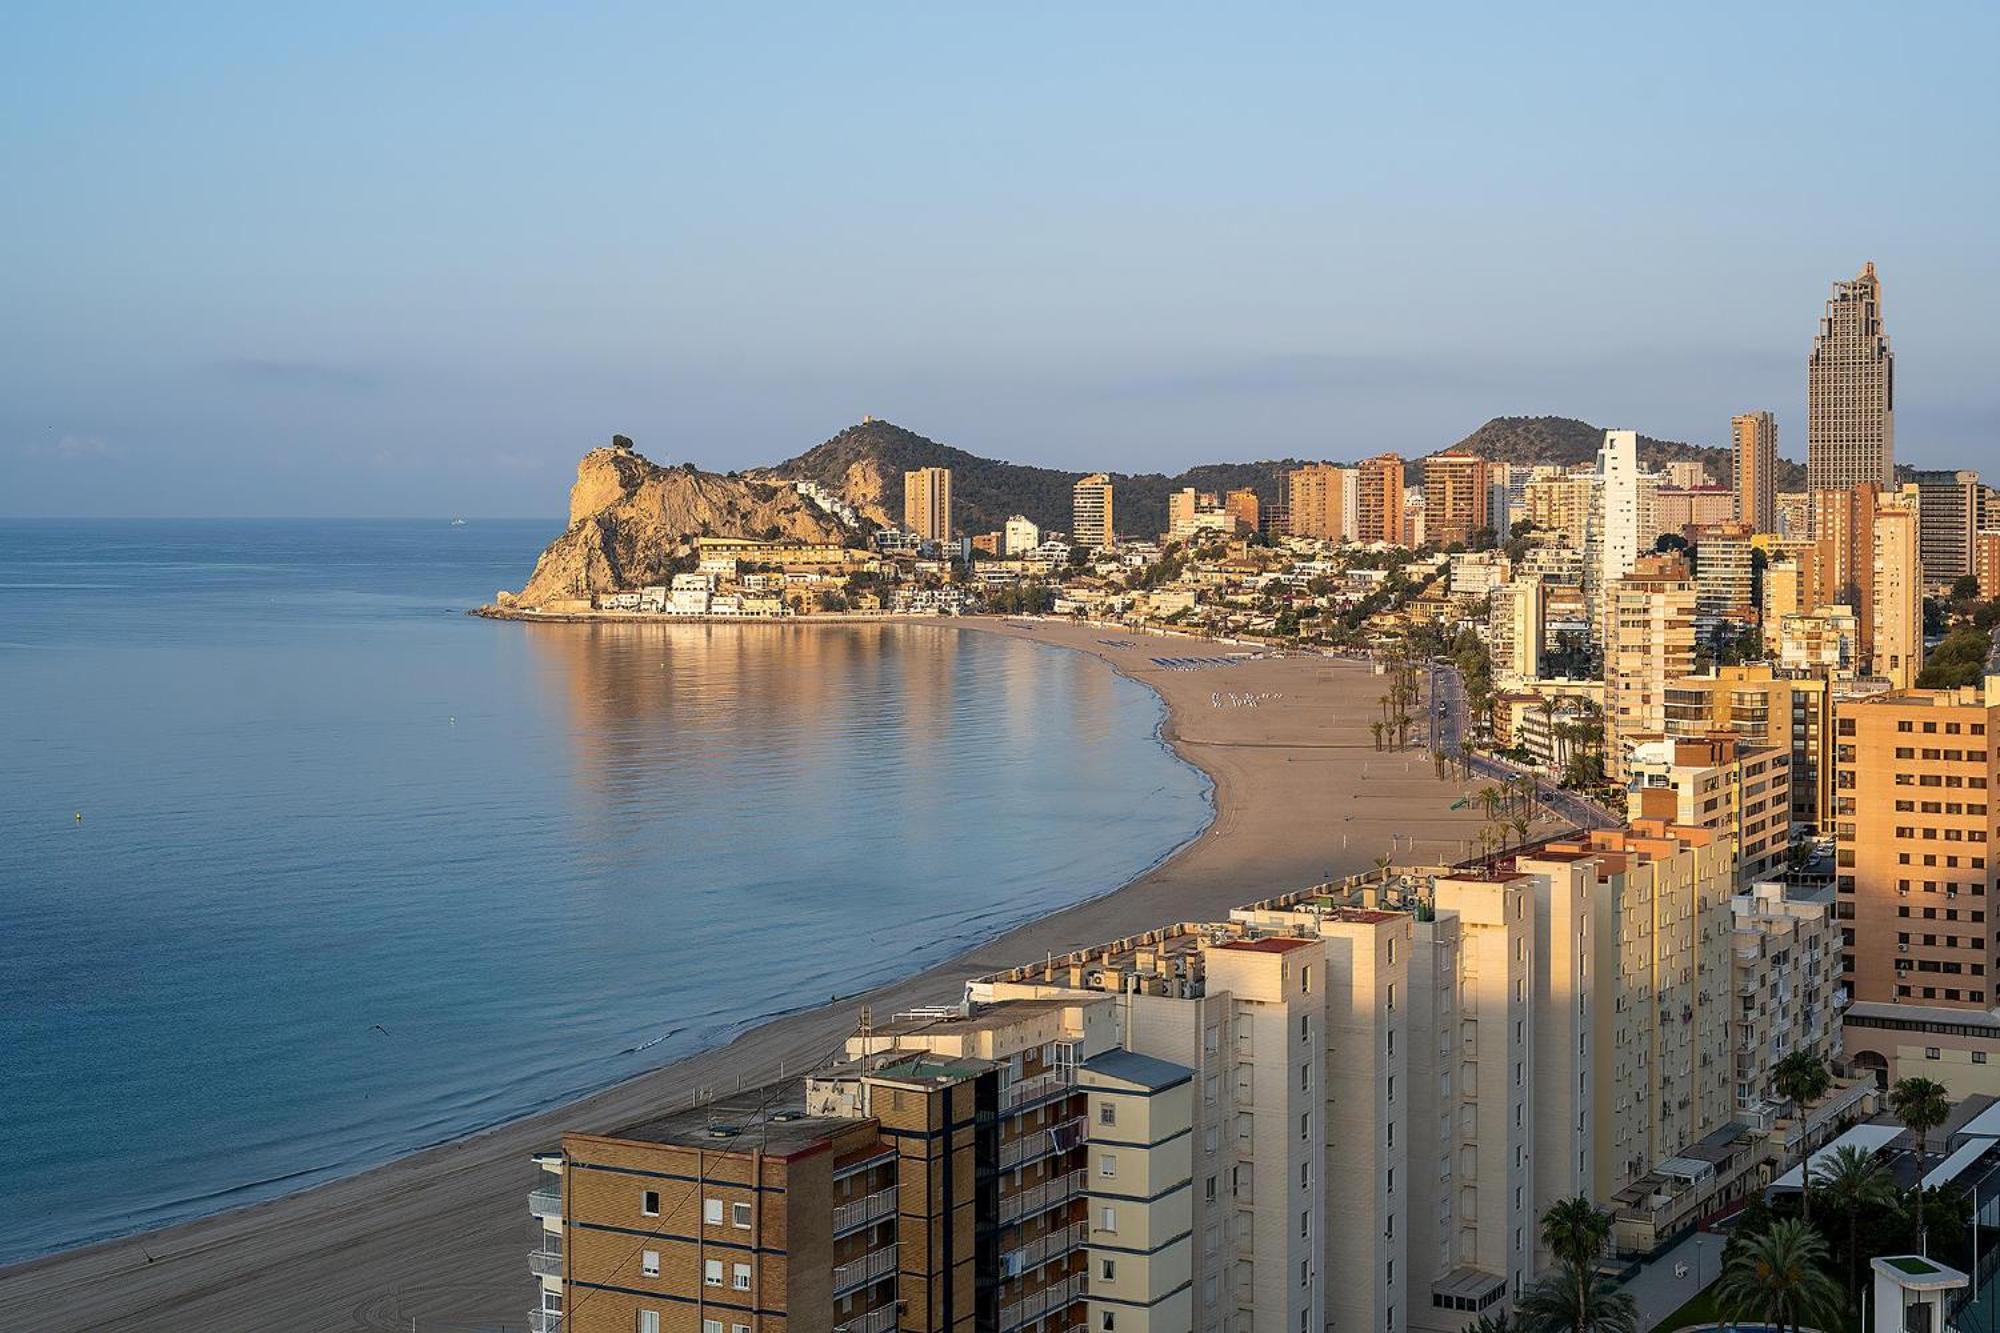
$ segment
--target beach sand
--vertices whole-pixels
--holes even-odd
[[[959,1000],[968,977],[1174,921],[1219,916],[1242,902],[1369,867],[1378,855],[1429,861],[1458,859],[1483,822],[1475,802],[1453,812],[1450,803],[1483,783],[1438,782],[1426,752],[1379,753],[1367,731],[1387,682],[1359,663],[1299,655],[1184,671],[1156,666],[1154,658],[1220,658],[1236,650],[1211,642],[1057,622],[983,620],[945,623],[1085,651],[1156,690],[1168,705],[1165,739],[1214,780],[1216,815],[1199,839],[1117,891],[1033,921],[941,965],[868,994],[768,1021],[721,1048],[682,1060],[578,1101],[305,1192],[197,1221],[78,1249],[0,1270],[0,1303],[20,1323],[43,1330],[411,1330],[523,1329],[535,1296],[526,1265],[529,1224],[525,1195],[538,1176],[529,1154],[555,1146],[563,1129],[608,1130],[689,1101],[704,1088],[721,1094],[808,1069],[838,1049],[865,1002],[877,1014]],[[1212,706],[1216,695],[1264,696],[1256,706]],[[778,936],[772,947],[812,947]]]

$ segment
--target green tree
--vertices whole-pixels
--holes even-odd
[[[1761,1235],[1747,1242],[1727,1265],[1715,1291],[1716,1307],[1732,1319],[1762,1321],[1784,1331],[1807,1324],[1830,1328],[1842,1319],[1843,1299],[1839,1286],[1823,1267],[1828,1254],[1825,1238],[1802,1219],[1779,1219]]]
[[[1949,1113],[1950,1101],[1948,1090],[1935,1081],[1920,1077],[1907,1077],[1900,1080],[1888,1090],[1887,1102],[1890,1109],[1916,1137],[1920,1168],[1926,1159],[1928,1133],[1944,1123]]]
[[[1817,1163],[1810,1174],[1824,1201],[1845,1218],[1848,1259],[1847,1285],[1851,1293],[1859,1291],[1858,1238],[1862,1213],[1892,1207],[1896,1202],[1896,1189],[1889,1173],[1872,1152],[1848,1144],[1836,1149]]]
[[[1801,1049],[1789,1053],[1773,1069],[1771,1081],[1774,1089],[1780,1096],[1796,1104],[1796,1117],[1803,1132],[1807,1106],[1825,1095],[1831,1085],[1831,1077],[1818,1053]],[[1803,1214],[1810,1216],[1810,1195],[1813,1182],[1808,1174],[1802,1173],[1801,1205]],[[1810,1161],[1810,1144],[1803,1147]]]
[[[1978,577],[1973,574],[1962,574],[1953,582],[1949,595],[1952,602],[1967,602],[1977,600],[1980,595],[1980,585]]]

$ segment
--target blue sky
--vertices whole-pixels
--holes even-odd
[[[871,413],[982,454],[1064,467],[1173,470],[1203,460],[1433,450],[1497,414],[1556,413],[1715,443],[1735,410],[1776,410],[1784,453],[1804,457],[1804,360],[1829,283],[1876,261],[1898,356],[1900,457],[2000,473],[2000,102],[1991,84],[2000,5],[1130,6],[204,5],[13,4],[0,21],[0,514],[556,514],[579,452],[619,430],[656,458],[725,468],[778,460]]]

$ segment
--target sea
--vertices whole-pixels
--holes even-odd
[[[758,1019],[905,976],[1034,916],[1114,889],[1195,836],[1211,816],[1208,782],[1162,744],[1157,697],[1085,656],[1004,637],[915,625],[529,625],[468,617],[465,610],[522,583],[558,521],[0,521],[0,1138],[9,1153],[0,1263],[186,1219],[300,1189],[559,1102],[721,1042]]]

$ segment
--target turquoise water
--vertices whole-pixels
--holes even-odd
[[[1207,820],[1207,783],[1157,741],[1158,700],[1082,656],[991,636],[917,627],[528,626],[467,618],[461,610],[523,580],[550,523],[366,522],[7,523],[0,528],[0,1082],[0,1135],[11,1155],[0,1259],[13,1259],[282,1193],[524,1112],[713,1044],[755,1017],[857,991],[940,959],[1029,916],[1109,890],[1184,842]]]

